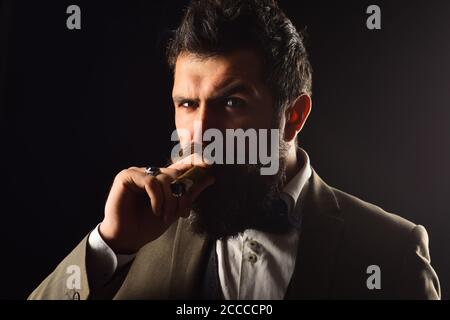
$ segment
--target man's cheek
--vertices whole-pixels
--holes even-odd
[[[187,121],[181,121],[177,119],[176,119],[175,123],[179,141],[182,146],[187,146],[187,144],[191,142],[193,138],[193,131],[192,122],[190,123]]]

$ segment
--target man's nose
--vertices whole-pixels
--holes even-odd
[[[209,129],[213,128],[217,128],[217,121],[216,116],[218,116],[214,113],[214,109],[210,106],[204,103],[202,103],[198,110],[197,118],[196,120],[201,124],[203,132]]]

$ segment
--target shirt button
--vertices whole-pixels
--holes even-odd
[[[257,250],[259,246],[259,245],[256,241],[252,240],[253,241],[249,241],[249,244],[250,248],[254,250],[254,251],[258,251]]]
[[[257,260],[257,256],[255,254],[251,254],[247,256],[249,257],[247,258],[249,262],[253,263],[252,264],[256,262]]]

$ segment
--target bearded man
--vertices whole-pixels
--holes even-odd
[[[280,168],[274,175],[261,175],[262,162],[241,164],[209,163],[194,153],[163,168],[131,168],[121,171],[115,178],[106,203],[104,220],[66,257],[56,269],[31,295],[31,299],[305,299],[440,299],[439,279],[430,264],[427,233],[424,228],[327,185],[316,173],[305,150],[299,147],[297,138],[311,111],[312,72],[301,35],[274,1],[267,0],[193,0],[168,46],[168,61],[174,73],[173,96],[176,129],[192,133],[179,140],[183,148],[194,143],[194,123],[200,123],[203,130],[214,129],[224,132],[228,129],[277,129],[279,133],[278,148],[274,151]],[[185,159],[198,160],[195,166],[204,168],[209,173],[178,198],[170,186],[194,165]],[[73,266],[79,267],[79,283],[72,284],[68,279]],[[368,270],[375,270],[377,278],[371,279]],[[249,153],[251,148],[236,151]]]

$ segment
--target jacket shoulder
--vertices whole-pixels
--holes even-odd
[[[354,236],[363,236],[366,238],[372,236],[381,237],[387,237],[391,240],[410,237],[412,232],[418,225],[396,214],[388,212],[378,206],[360,199],[354,196],[335,188],[331,188],[336,198],[339,208],[340,215],[344,221],[345,228],[347,232],[354,233]]]

